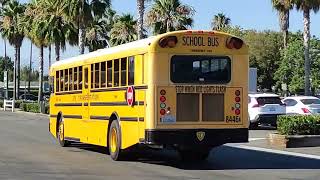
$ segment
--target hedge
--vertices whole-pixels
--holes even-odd
[[[313,115],[287,115],[283,116],[279,116],[277,123],[278,132],[283,135],[320,135],[320,117],[318,114],[317,116]]]
[[[0,108],[4,107],[3,106],[4,101],[2,100],[0,100]]]
[[[36,113],[40,113],[40,105],[37,103],[21,103],[20,105],[20,109],[23,111]],[[45,106],[45,114],[49,114],[49,106],[47,103]]]

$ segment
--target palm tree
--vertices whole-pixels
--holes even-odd
[[[2,20],[1,24],[2,28],[2,36],[6,37],[6,39],[8,39],[10,45],[14,46],[15,50],[14,71],[14,88],[13,99],[17,99],[19,95],[20,83],[20,50],[24,37],[24,29],[22,24],[23,16],[25,10],[25,6],[21,4],[17,1],[16,0],[12,0],[4,6],[1,14]]]
[[[304,40],[304,47],[305,67],[305,95],[309,95],[311,94],[310,77],[310,59],[309,55],[310,37],[310,11],[312,11],[316,12],[319,10],[320,6],[320,0],[293,0],[293,2],[298,10],[302,11],[303,13],[304,30],[303,34]]]
[[[130,42],[137,40],[137,32],[136,30],[137,22],[131,14],[124,14],[116,19],[116,21],[111,30],[110,35],[110,40],[113,46],[114,45],[118,45]]]
[[[6,40],[3,36],[4,44],[4,57],[7,57],[7,45]],[[4,6],[4,5],[8,3],[10,1],[8,0],[0,0],[0,2],[1,10]]]
[[[86,29],[90,23],[94,21],[94,17],[101,18],[104,14],[108,8],[110,8],[111,4],[110,0],[69,0],[71,1],[66,1],[68,2],[67,11],[65,11],[70,20],[75,24],[79,31],[79,39],[78,37],[79,42],[80,54],[84,54],[85,49]]]
[[[152,28],[154,34],[161,34],[167,32],[178,30],[184,30],[192,26],[193,22],[192,16],[193,16],[195,11],[192,7],[187,5],[181,4],[180,0],[154,0],[154,2],[150,10],[147,14],[147,17],[146,22],[147,26]]]
[[[293,5],[292,0],[271,0],[273,7],[274,8],[278,11],[279,15],[279,23],[281,30],[283,33],[283,38],[284,48],[286,48],[288,43],[288,38],[289,20],[290,11],[293,7]]]
[[[40,2],[36,0],[32,2],[34,3],[29,4],[25,12],[25,21],[24,21],[27,33],[27,35],[36,46],[40,49],[39,62],[39,82],[38,99],[38,103],[40,103],[43,99],[43,74],[44,54],[44,48],[50,44],[48,39],[49,35],[49,29],[50,23],[48,23],[47,19],[42,17],[45,17],[43,16],[38,16],[44,14],[45,14],[45,9],[41,6],[41,2]]]
[[[219,31],[223,29],[224,28],[225,28],[230,25],[231,21],[231,19],[224,14],[222,13],[217,13],[219,14],[215,15],[212,21],[212,28],[213,30],[217,30]]]
[[[151,0],[137,0],[137,8],[138,12],[137,29],[138,39],[142,39],[146,37],[144,28],[144,20],[145,6],[145,2],[149,1]]]
[[[85,43],[87,47],[88,47],[90,52],[94,51],[98,49],[104,48],[104,47],[108,46],[107,38],[108,39],[107,23],[104,19],[96,18],[94,18],[94,20],[86,29],[86,39]]]

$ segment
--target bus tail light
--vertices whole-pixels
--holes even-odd
[[[240,109],[236,109],[235,112],[236,115],[240,115]]]
[[[241,98],[240,100],[240,97],[236,97],[235,100],[237,103],[240,102]]]
[[[241,49],[244,43],[241,39],[234,37],[230,37],[232,38],[228,38],[226,43],[226,47],[229,49]]]
[[[166,110],[165,109],[161,109],[160,111],[160,115],[164,116],[166,114]]]
[[[164,37],[159,40],[159,43],[160,47],[164,48],[168,47],[171,48],[175,47],[178,41],[177,37],[175,36],[167,36],[169,37]]]

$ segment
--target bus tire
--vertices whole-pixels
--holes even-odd
[[[121,137],[120,126],[117,120],[113,120],[110,126],[108,133],[108,146],[110,155],[113,160],[117,161],[122,160],[123,156],[123,153],[121,149]]]
[[[65,141],[64,132],[64,123],[61,117],[58,124],[58,128],[57,137],[58,141],[61,147],[66,147],[71,144],[70,143],[70,142],[66,140]]]
[[[195,150],[187,150],[183,149],[185,150],[179,150],[179,153],[182,161],[192,162],[195,161],[203,161],[207,159],[210,153],[210,150],[212,149]]]

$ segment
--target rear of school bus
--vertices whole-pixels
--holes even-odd
[[[211,148],[227,143],[239,143],[248,141],[247,87],[248,81],[248,48],[241,39],[232,36],[228,34],[218,32],[188,31],[180,31],[178,32],[168,33],[158,37],[150,46],[149,52],[148,71],[148,85],[146,117],[145,144],[154,145],[172,146],[178,149],[183,158],[206,158]]]

